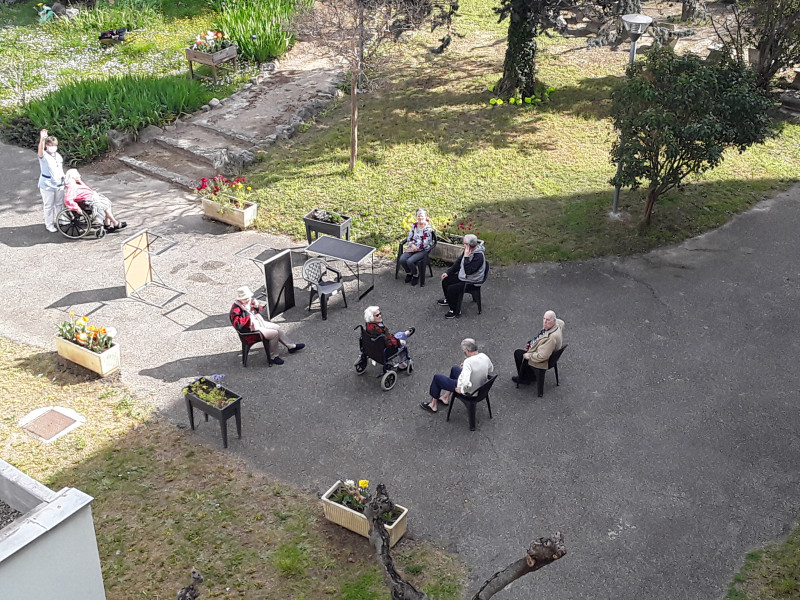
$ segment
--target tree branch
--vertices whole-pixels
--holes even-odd
[[[391,555],[390,538],[383,515],[393,510],[394,504],[389,497],[383,484],[378,484],[375,495],[365,504],[364,513],[370,523],[369,539],[376,552],[376,557],[383,568],[389,583],[392,600],[431,600],[428,596],[403,579],[396,569]],[[488,600],[517,579],[546,566],[564,556],[566,552],[562,533],[556,533],[548,538],[542,538],[532,543],[525,556],[497,572],[483,584],[472,600]]]

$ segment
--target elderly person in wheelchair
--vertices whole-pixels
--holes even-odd
[[[407,330],[391,334],[388,329],[383,323],[381,311],[378,306],[371,306],[364,310],[364,318],[366,325],[365,329],[367,334],[372,338],[376,338],[382,335],[384,336],[385,347],[390,350],[386,355],[392,355],[407,345],[407,340],[415,331],[414,326]],[[402,370],[408,367],[406,360],[396,366]],[[409,359],[408,350],[406,347],[406,358]]]
[[[91,211],[91,218],[93,222],[105,228],[106,232],[115,232],[126,227],[128,223],[119,221],[113,216],[111,201],[105,196],[93,190],[84,183],[80,174],[76,169],[69,169],[65,174],[65,183],[64,204],[66,209],[74,211],[80,211],[80,204],[83,204],[87,211]]]
[[[395,334],[391,334],[383,323],[380,308],[376,306],[369,306],[364,313],[365,326],[359,325],[354,329],[362,329],[359,342],[361,354],[355,368],[357,374],[362,375],[366,370],[369,360],[382,366],[381,386],[385,392],[393,388],[397,378],[397,370],[406,370],[410,374],[413,369],[413,363],[406,344],[407,340],[415,331],[413,327]]]
[[[260,333],[268,348],[272,364],[281,365],[285,362],[278,356],[278,343],[282,344],[287,348],[289,353],[293,354],[306,346],[302,343],[293,343],[289,341],[286,335],[279,326],[267,320],[261,315],[264,305],[255,300],[249,287],[244,286],[237,289],[236,298],[229,315],[232,324],[240,333],[255,332]]]

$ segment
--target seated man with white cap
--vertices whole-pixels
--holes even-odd
[[[255,331],[259,332],[264,340],[268,345],[268,351],[273,364],[281,365],[285,362],[278,356],[278,343],[284,344],[290,354],[304,348],[306,344],[290,342],[279,326],[267,320],[261,315],[264,305],[255,300],[249,287],[244,286],[237,289],[236,298],[229,315],[232,325],[240,332],[245,333]]]

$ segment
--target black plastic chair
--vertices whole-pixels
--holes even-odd
[[[245,368],[247,365],[248,357],[251,347],[259,343],[263,343],[267,359],[268,366],[272,367],[272,362],[269,351],[268,344],[264,340],[260,333],[255,331],[251,332],[241,332],[236,330],[242,345],[242,363]]]
[[[403,345],[393,353],[388,353],[393,349],[386,346],[384,334],[373,338],[368,335],[362,324],[353,328],[360,329],[359,345],[361,354],[355,366],[356,374],[361,375],[365,373],[369,359],[382,366],[381,381],[381,386],[384,391],[390,391],[396,383],[398,366],[403,362],[407,362],[407,372],[410,376],[413,371],[413,361],[409,358],[407,346]]]
[[[547,370],[552,369],[554,370],[557,386],[559,385],[558,368],[558,362],[565,349],[567,348],[568,344],[564,344],[560,349],[553,352],[548,360],[548,369],[541,369],[528,365],[528,368],[535,372],[536,377],[538,397],[543,397],[544,383],[545,377]],[[519,383],[517,383],[517,388],[519,387]]]
[[[432,237],[432,241],[431,248],[425,252],[424,258],[418,263],[419,279],[419,283],[420,287],[424,287],[426,278],[426,267],[432,278],[433,274],[430,256],[438,242],[436,235],[434,230]],[[404,251],[405,239],[399,242],[398,250],[396,258],[395,279],[397,279],[400,271],[400,258]]]
[[[302,270],[302,276],[311,285],[308,310],[311,310],[311,306],[315,295],[319,295],[322,317],[323,321],[327,319],[327,299],[341,291],[345,307],[347,307],[347,302],[343,283],[341,283],[341,273],[337,270],[329,266],[326,261],[320,258],[311,258],[304,263]],[[324,276],[328,270],[335,272],[337,277],[335,281],[325,281]]]
[[[489,264],[484,257],[485,263],[485,270],[483,278],[481,282],[477,284],[469,283],[465,286],[463,291],[458,298],[456,314],[460,315],[461,313],[463,303],[464,295],[468,293],[472,296],[472,300],[477,303],[478,310],[478,314],[482,314],[481,291],[482,285],[487,281],[489,273]]]
[[[466,395],[455,392],[452,394],[448,408],[447,421],[449,421],[452,408],[456,398],[463,402],[468,411],[470,431],[475,431],[476,413],[476,405],[481,401],[486,400],[488,410],[490,419],[492,418],[492,413],[489,398],[489,392],[498,375],[493,375],[481,386],[477,389],[475,395]]]

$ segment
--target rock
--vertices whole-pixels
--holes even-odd
[[[163,135],[164,131],[160,128],[154,125],[150,125],[140,132],[139,131],[138,140],[143,142],[151,140],[162,135]]]
[[[248,84],[244,84],[242,88],[243,90],[247,90],[253,87],[253,84],[251,83],[246,83]]]
[[[788,90],[782,94],[781,93],[780,99],[782,106],[788,109],[796,112],[800,110],[800,91],[796,90]]]
[[[58,16],[66,16],[66,7],[59,2],[52,3],[51,10]]]
[[[220,100],[216,98],[212,98],[209,102],[209,106],[213,108],[219,106],[220,104]]]
[[[265,63],[261,65],[261,70],[267,72],[272,72],[276,70],[276,62],[272,61],[274,62],[271,62]]]
[[[166,125],[164,128],[165,131],[170,132],[174,131],[177,129],[175,125]]]
[[[77,17],[80,12],[81,11],[77,8],[69,7],[65,9],[65,16],[70,19],[75,19],[73,18]]]
[[[211,108],[207,103],[205,106],[204,104],[201,108],[202,111],[207,112],[211,110]]]
[[[119,149],[133,141],[133,135],[129,132],[123,131],[119,131],[111,129],[107,131],[106,136],[109,143],[114,149]]]

